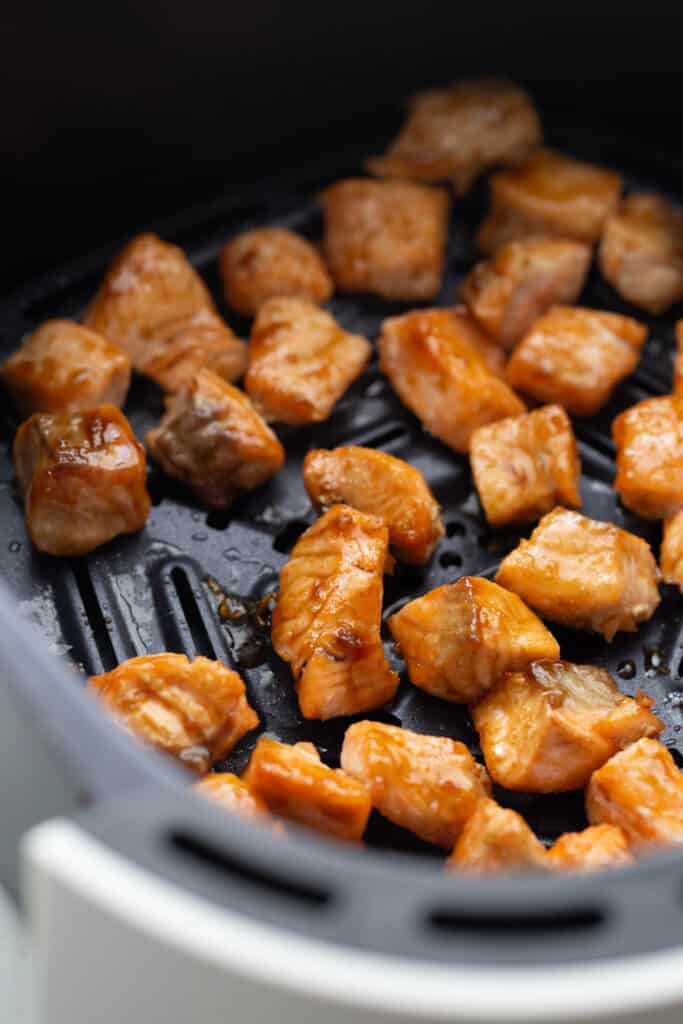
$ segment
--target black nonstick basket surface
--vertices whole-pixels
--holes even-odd
[[[464,574],[494,575],[499,562],[523,534],[488,528],[474,490],[467,460],[428,435],[398,400],[374,360],[338,404],[327,422],[304,428],[277,428],[287,452],[286,466],[269,484],[241,498],[228,513],[206,512],[182,489],[150,463],[149,486],[154,506],[144,531],[117,540],[82,558],[60,560],[38,554],[30,545],[13,479],[11,443],[16,424],[8,400],[2,404],[0,427],[0,572],[16,596],[19,612],[35,622],[56,653],[79,667],[73,686],[83,685],[82,674],[99,673],[134,655],[169,650],[224,659],[240,671],[262,723],[216,769],[242,771],[261,731],[285,741],[312,740],[326,762],[336,767],[349,718],[320,723],[304,720],[299,712],[291,674],[270,646],[267,595],[276,592],[279,572],[298,537],[315,518],[302,483],[301,464],[308,449],[346,444],[369,445],[403,458],[422,471],[441,505],[447,533],[424,570],[397,564],[394,574],[385,578],[384,617],[410,599]],[[210,286],[221,311],[241,336],[248,336],[249,325],[226,310],[217,278],[216,257],[220,247],[235,232],[256,225],[282,225],[318,241],[323,227],[315,193],[334,179],[361,171],[360,158],[348,158],[196,208],[163,225],[147,225],[183,247]],[[597,636],[552,627],[566,659],[605,666],[628,695],[640,689],[652,696],[666,727],[662,740],[683,765],[683,600],[675,588],[662,587],[662,602],[654,617],[635,634],[619,633],[610,645]],[[575,421],[582,462],[583,513],[614,522],[648,539],[657,554],[660,526],[639,520],[622,508],[612,488],[615,460],[609,425],[618,412],[638,400],[671,390],[674,311],[659,319],[649,318],[625,305],[593,269],[580,303],[633,314],[649,323],[651,331],[640,366],[595,419]],[[4,302],[0,310],[0,353],[3,358],[40,322],[51,317],[78,317],[88,304],[114,248],[29,285]],[[411,685],[385,631],[387,655],[403,676],[393,703],[367,716],[415,730],[460,739],[480,758],[477,737],[465,708],[432,698]],[[437,304],[453,305],[457,283],[478,258],[471,238],[486,208],[486,185],[483,181],[468,198],[454,203],[445,278]],[[586,825],[582,793],[536,796],[496,791],[497,800],[522,812],[544,842]],[[376,340],[382,319],[410,307],[366,296],[338,294],[328,306],[344,327]],[[159,420],[163,410],[162,394],[151,382],[135,377],[125,408],[139,439]],[[368,846],[444,856],[375,814],[366,835]],[[658,185],[626,174],[628,189]]]

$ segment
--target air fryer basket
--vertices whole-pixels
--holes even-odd
[[[361,443],[398,455],[422,470],[442,507],[447,534],[424,570],[400,565],[385,580],[385,617],[413,597],[466,573],[490,576],[521,534],[487,528],[472,483],[468,462],[425,433],[393,393],[374,360],[324,424],[278,430],[288,453],[285,469],[266,486],[240,499],[229,513],[206,512],[152,464],[148,481],[154,504],[145,531],[107,545],[85,558],[61,560],[39,555],[29,544],[12,480],[11,441],[16,424],[5,402],[2,408],[0,466],[0,574],[8,582],[21,614],[34,621],[55,652],[89,674],[104,671],[130,656],[164,650],[221,658],[241,671],[264,731],[286,741],[313,740],[327,764],[337,765],[347,718],[319,724],[301,719],[289,668],[276,657],[269,642],[268,601],[293,544],[315,517],[302,485],[301,462],[309,448]],[[85,815],[88,828],[128,856],[217,901],[307,933],[366,948],[430,959],[482,962],[560,962],[665,948],[680,937],[683,856],[668,853],[628,870],[597,877],[470,880],[442,874],[443,854],[375,815],[369,823],[366,851],[351,850],[292,830],[288,841],[270,837],[178,791],[178,783],[144,780]],[[219,245],[238,229],[277,223],[319,240],[322,222],[314,194],[330,180],[361,171],[360,155],[346,155],[294,178],[264,183],[156,226],[161,235],[183,246],[208,283],[231,325],[245,337],[249,325],[225,311],[215,271]],[[683,626],[679,591],[664,587],[661,608],[637,634],[618,634],[611,645],[592,635],[553,628],[567,659],[606,666],[627,695],[641,689],[653,697],[666,727],[662,740],[683,764]],[[658,545],[658,527],[636,519],[621,507],[612,488],[614,469],[610,424],[615,413],[640,399],[671,389],[674,316],[650,320],[651,334],[640,366],[596,419],[576,422],[583,467],[583,512],[614,522]],[[25,287],[0,308],[1,352],[5,356],[29,330],[48,317],[81,315],[114,248]],[[394,702],[368,717],[462,740],[479,757],[478,739],[465,709],[430,697],[411,685],[404,674]],[[496,791],[497,800],[522,812],[544,842],[585,825],[582,793],[536,796]],[[454,203],[446,274],[438,304],[453,305],[456,284],[476,258],[471,236],[486,206],[486,185],[482,182],[468,199]],[[382,318],[408,308],[365,296],[336,295],[329,306],[345,327],[376,339]],[[125,409],[140,438],[162,414],[162,394],[151,382],[135,378]],[[585,305],[633,313],[593,271],[581,300]],[[250,733],[217,769],[242,771],[258,735]],[[386,651],[395,668],[402,667],[385,632]],[[72,743],[86,725],[74,714]],[[628,188],[653,184],[627,175]]]

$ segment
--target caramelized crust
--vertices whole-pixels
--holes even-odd
[[[651,710],[652,700],[639,693],[635,700],[622,695],[606,670],[563,662],[535,661],[522,671],[510,672],[496,680],[492,687],[472,709],[473,721],[478,732],[485,761],[492,780],[508,789],[539,793],[561,792],[586,786],[592,773],[620,749],[645,736],[657,736],[665,727]]]
[[[228,508],[240,491],[253,489],[271,478],[283,465],[285,453],[278,439],[252,406],[246,395],[207,369],[201,369],[186,387],[172,398],[167,411],[158,427],[148,433],[146,441],[151,454],[161,465],[165,472],[189,486],[204,505],[216,508]]]
[[[324,253],[337,287],[344,291],[374,293],[391,300],[420,301],[433,298],[440,290],[444,264],[450,202],[446,191],[409,182],[348,179],[336,183],[325,190],[321,197],[325,217]]]
[[[470,451],[471,465],[475,483],[488,522],[495,526],[535,521],[559,504],[578,508],[582,502],[579,491],[580,462],[572,425],[561,406],[546,406],[528,413],[504,419],[480,428],[472,434]]]
[[[478,800],[490,793],[490,784],[485,769],[475,761],[465,745],[449,738],[421,735],[408,730],[370,721],[354,723],[346,732],[341,757],[342,769],[367,787],[374,807],[392,822],[413,832],[425,841],[451,849],[464,824],[472,813]]]
[[[664,521],[662,540],[660,550],[660,567],[662,578],[665,583],[677,585],[683,592],[683,510],[671,518]]]
[[[125,400],[131,377],[131,362],[124,351],[101,335],[70,320],[50,320],[24,339],[20,348],[12,354],[0,369],[0,378],[20,415],[28,416],[35,412],[73,413],[104,404],[121,406]]]
[[[455,583],[442,586],[410,602],[388,620],[392,635],[406,663],[410,679],[415,685],[431,694],[454,702],[467,702],[475,700],[488,690],[502,673],[525,667],[531,661],[544,658],[557,660],[560,652],[559,645],[542,623],[516,595],[483,578],[465,576]]]
[[[272,813],[327,835],[349,841],[359,841],[363,835],[371,809],[370,797],[366,788],[340,770],[335,770],[323,765],[311,744],[288,745],[261,736],[256,746],[243,779],[251,791],[266,804]]]
[[[326,719],[379,708],[393,697],[398,685],[398,676],[390,669],[385,657],[380,634],[384,568],[387,559],[388,531],[382,520],[342,505],[335,505],[305,532],[293,548],[290,559],[281,572],[279,594],[272,621],[272,643],[277,654],[290,664],[297,686],[300,707],[305,718]]]
[[[485,330],[507,349],[512,348],[542,314],[554,305],[574,303],[582,290],[591,260],[590,246],[572,240],[530,237],[507,243],[499,248],[490,259],[477,264],[464,280],[461,290],[461,296],[473,315]]]
[[[219,266],[226,300],[229,306],[244,316],[254,316],[265,301],[274,297],[293,296],[318,304],[326,303],[332,295],[333,285],[322,259],[315,246],[299,235],[287,229],[275,228],[260,228],[241,233],[224,246],[219,257]]]
[[[371,344],[364,337],[344,331],[331,315],[310,302],[293,297],[267,300],[260,308],[253,325],[245,387],[255,406],[267,420],[296,425],[322,421],[328,418],[334,406],[354,380],[363,372],[372,352]]]
[[[542,519],[528,540],[524,540],[502,562],[496,577],[498,583],[519,595],[531,607],[548,619],[576,628],[594,630],[610,641],[619,630],[634,632],[640,623],[649,620],[659,603],[657,567],[649,545],[642,539],[610,523],[596,521],[569,510],[557,508]]]
[[[228,754],[241,737],[259,724],[258,716],[248,703],[243,682],[239,675],[218,662],[202,657],[189,661],[184,654],[163,653],[129,659],[110,672],[89,678],[89,685],[118,723],[145,743],[177,759],[200,774]]]
[[[527,93],[517,85],[504,79],[482,78],[457,83],[449,88],[419,93],[411,99],[408,116],[398,136],[383,156],[367,160],[368,169],[379,176],[409,178],[430,182],[451,182],[456,192],[464,194],[482,172],[493,166],[514,164],[526,158],[542,140],[539,118]]]
[[[432,310],[414,312],[384,320],[379,344],[380,354],[380,367],[405,405],[418,416],[427,430],[458,452],[468,452],[472,433],[481,425],[526,411],[524,404],[504,382],[492,373],[484,358],[471,342],[472,331],[480,334],[470,318],[452,310]]]
[[[332,450],[318,449],[309,452],[304,461],[303,471],[305,488],[317,509],[325,509],[335,504],[347,504],[365,513],[381,517],[388,527],[390,544],[400,559],[410,564],[419,565],[427,562],[435,546],[444,533],[438,505],[421,472],[400,459],[380,451],[351,445]]]
[[[626,835],[632,850],[637,853],[651,847],[683,844],[683,777],[668,750],[656,740],[644,738],[616,755],[592,775],[586,794],[586,805],[589,821],[593,824],[608,824],[620,827]]]
[[[673,516],[683,508],[683,397],[662,396],[642,401],[626,410],[614,420],[612,429],[613,437],[617,449],[615,489],[626,506],[643,518],[659,519]]]
[[[21,425],[14,440],[13,454],[19,490],[24,500],[27,528],[33,544],[41,551],[54,555],[77,555],[86,553],[120,534],[136,532],[144,526],[150,510],[150,500],[146,487],[146,465],[144,453],[123,413],[113,405],[104,405],[82,413],[36,413]]]
[[[683,297],[683,215],[679,209],[657,194],[646,193],[627,196],[619,210],[607,218],[599,252],[600,271],[624,299],[653,314],[661,313]]]
[[[606,219],[618,206],[622,190],[622,179],[618,174],[592,164],[579,161],[548,149],[538,150],[525,164],[493,175],[490,180],[491,211],[481,226],[476,240],[484,252],[490,253],[505,243],[532,235],[562,237],[590,244],[600,239]]]
[[[542,402],[558,403],[575,416],[589,416],[594,414],[608,401],[614,388],[636,368],[648,329],[636,320],[616,314],[577,307],[556,306],[540,318],[516,348],[507,366],[507,380],[511,386]]]
[[[549,869],[546,850],[521,816],[513,810],[501,807],[490,798],[480,800],[474,812],[466,823],[447,863],[448,869],[477,874],[493,874],[503,872],[513,872],[544,871]]]
[[[253,793],[242,779],[229,772],[209,773],[194,784],[193,788],[197,793],[226,810],[246,818],[263,820],[270,817],[268,809],[264,801]]]
[[[562,834],[548,852],[547,860],[553,870],[563,871],[587,872],[631,865],[635,861],[628,848],[628,842],[621,828],[610,825],[600,825],[587,828],[580,832]]]
[[[248,358],[248,346],[238,338],[221,318],[209,309],[202,309],[192,316],[170,322],[158,330],[154,344],[150,342],[144,352],[144,359],[138,362],[136,369],[154,380],[168,393],[174,393],[189,385],[195,378],[200,369],[207,368],[226,381],[232,382],[241,378],[246,370]]]

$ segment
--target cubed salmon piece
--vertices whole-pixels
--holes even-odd
[[[228,772],[218,772],[207,774],[193,786],[195,792],[221,807],[242,817],[261,820],[267,820],[270,816],[267,806],[263,800],[252,792],[245,782],[236,775]]]
[[[183,654],[164,653],[131,658],[111,671],[89,679],[89,685],[118,723],[145,743],[175,758],[192,770],[201,773],[226,756],[243,736],[259,724],[259,718],[248,702],[243,681],[238,674],[217,661],[200,656],[191,661]]]
[[[371,721],[354,723],[346,730],[340,762],[344,771],[367,787],[374,807],[394,823],[409,830],[427,842],[451,849],[479,799],[490,794],[491,788],[485,769],[476,762],[465,745],[449,738],[418,734],[409,730]]]
[[[255,406],[267,420],[297,425],[319,422],[328,418],[335,404],[364,369],[372,353],[372,347],[366,338],[346,332],[330,314],[309,301],[295,298],[277,298],[266,301],[260,308],[253,325],[245,387]]]
[[[146,488],[146,462],[144,452],[124,414],[114,405],[102,405],[88,411],[73,413],[36,413],[21,425],[15,437],[13,451],[18,486],[25,505],[27,529],[34,545],[44,553],[63,556],[84,554],[120,535],[139,531],[145,524],[152,504]]]
[[[617,209],[622,191],[622,179],[618,174],[595,165],[580,161],[548,149],[537,151],[525,164],[494,174],[490,180],[491,211],[481,226],[476,240],[484,252],[490,253],[507,242],[534,235],[567,238],[590,244],[600,239],[607,217]]]
[[[468,452],[472,434],[478,427],[525,411],[525,406],[504,381],[494,374],[481,354],[471,343],[470,334],[473,325],[471,320],[450,310],[432,310],[414,312],[384,320],[379,344],[380,354],[380,367],[405,405],[418,416],[427,430],[458,452]]]
[[[289,663],[296,681],[299,703],[304,717],[324,720],[378,708],[393,698],[398,685],[398,678],[386,661],[380,633],[383,590],[383,574],[388,554],[388,530],[382,519],[362,513],[346,505],[334,505],[300,537],[280,575],[279,593],[272,620],[272,644],[279,656]]]
[[[648,848],[672,844],[683,845],[683,777],[669,751],[655,739],[643,738],[614,756],[592,776],[586,794],[586,805],[589,821],[593,824],[608,824],[620,827],[626,835],[631,849],[637,853]]]
[[[660,550],[660,567],[662,578],[665,583],[677,585],[683,592],[683,510],[664,522],[662,540]]]
[[[201,369],[185,388],[173,396],[159,425],[147,434],[146,442],[151,454],[160,464],[165,472],[190,487],[199,500],[207,506],[220,509],[229,507],[240,491],[256,488],[277,473],[284,463],[285,453],[278,439],[254,408],[246,395],[208,369]]]
[[[209,369],[228,382],[239,380],[245,373],[248,360],[248,346],[237,337],[222,319],[209,309],[202,309],[194,315],[172,322],[159,329],[155,340],[144,349],[144,358],[139,359],[136,369],[152,379],[168,393],[174,393],[191,383],[201,368]]]
[[[589,827],[580,832],[562,834],[548,852],[547,860],[552,870],[563,871],[586,872],[626,866],[633,863],[634,859],[629,850],[627,838],[621,828],[611,825],[599,825]]]
[[[85,316],[84,325],[101,333],[128,352],[135,366],[145,361],[147,350],[169,323],[192,317],[201,310],[216,310],[207,288],[180,248],[161,240],[156,234],[146,233],[133,238],[111,264],[102,283]]]
[[[547,852],[521,815],[511,809],[503,808],[490,798],[481,799],[473,813],[465,824],[447,864],[448,869],[475,874],[520,873],[549,870]]]
[[[309,452],[304,461],[303,471],[305,488],[317,509],[326,509],[335,504],[346,504],[363,512],[383,518],[389,530],[389,542],[399,558],[410,564],[421,565],[428,560],[435,546],[444,533],[439,507],[421,472],[401,459],[377,450],[349,445],[332,450],[318,449]]]
[[[496,579],[499,584],[518,594],[528,605],[550,620],[579,629],[588,629],[600,633],[609,641],[619,631],[635,632],[639,624],[650,619],[660,601],[657,566],[649,545],[642,539],[610,523],[593,520],[573,511],[557,508],[542,519],[528,540],[523,540],[501,563]]]
[[[473,721],[478,732],[485,761],[492,780],[508,789],[542,793],[561,792],[586,786],[592,773],[623,747],[645,736],[657,736],[665,727],[650,709],[653,702],[640,693],[635,699],[624,696],[604,668],[558,661],[535,661],[520,671],[510,672],[498,678],[491,688],[472,708]]]
[[[253,793],[265,803],[273,814],[342,840],[359,841],[363,835],[372,806],[367,788],[341,770],[328,767],[301,744],[291,746],[262,736],[256,745],[243,779]]]
[[[579,491],[580,461],[571,421],[561,406],[551,405],[481,427],[472,434],[470,450],[471,465],[475,483],[487,520],[494,526],[535,521],[559,504],[578,508],[582,502]]]
[[[683,396],[683,320],[678,320],[675,326],[676,342],[676,350],[674,360],[673,393],[679,396]]]
[[[455,702],[473,702],[488,690],[502,673],[526,667],[529,662],[540,659],[558,659],[560,651],[559,645],[543,624],[517,596],[485,578],[464,576],[455,583],[443,585],[410,602],[388,620],[392,635],[406,663],[410,679],[415,685],[431,694]]]
[[[464,304],[460,304],[446,309],[451,315],[454,330],[482,357],[489,370],[497,376],[504,377],[508,355],[505,349],[483,329]],[[439,312],[444,312],[443,307],[439,307]]]
[[[241,233],[224,246],[219,257],[219,265],[226,301],[230,307],[246,317],[254,316],[265,301],[272,298],[290,296],[301,298],[320,305],[327,302],[333,291],[332,281],[317,248],[309,241],[291,230],[279,228],[258,228]]]
[[[541,125],[531,99],[522,88],[504,79],[481,78],[459,82],[448,88],[417,93],[410,101],[408,116],[399,134],[382,157],[371,158],[367,163],[368,170],[382,177],[407,178],[429,182],[451,182],[457,194],[464,194],[480,174],[493,166],[514,164],[525,159],[542,141]]]
[[[607,402],[616,386],[636,369],[648,329],[636,320],[618,314],[577,307],[556,306],[539,318],[514,351],[507,365],[506,379],[510,385],[541,402],[557,403],[575,416],[589,416],[594,414]]]
[[[354,179],[336,182],[322,193],[325,228],[323,247],[326,259],[336,285],[342,291],[374,293],[390,300],[419,301],[433,298],[440,290],[444,266],[450,204],[447,191],[409,182]]]
[[[653,314],[660,314],[683,297],[683,212],[658,194],[644,193],[627,196],[619,209],[607,218],[599,250],[599,264],[602,273],[624,299]]]
[[[627,409],[614,420],[612,428],[613,438],[617,449],[616,464],[617,471],[614,486],[624,505],[643,518],[656,519],[671,517],[683,508],[683,396],[661,396],[642,401]]]
[[[531,327],[538,318],[555,304],[573,304],[582,290],[591,260],[591,250],[588,245],[568,239],[530,237],[507,243],[499,248],[491,258],[477,264],[464,280],[460,294],[475,318],[488,333],[507,349],[512,348]]]
[[[20,415],[28,416],[35,412],[58,413],[72,413],[106,404],[121,406],[125,400],[131,378],[131,363],[127,354],[118,346],[100,334],[69,320],[53,320],[45,323],[26,338],[21,345],[0,368],[0,378]]]

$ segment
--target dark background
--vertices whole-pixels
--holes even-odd
[[[140,0],[131,4],[26,4],[0,16],[0,193],[4,210],[0,294],[31,276],[139,229],[168,213],[348,145],[364,144],[376,152],[400,120],[400,98],[420,87],[483,71],[508,73],[530,86],[541,105],[551,142],[609,159],[679,173],[681,20],[673,5],[612,3],[534,4],[391,3],[349,2],[341,5],[253,0],[244,4]]]

